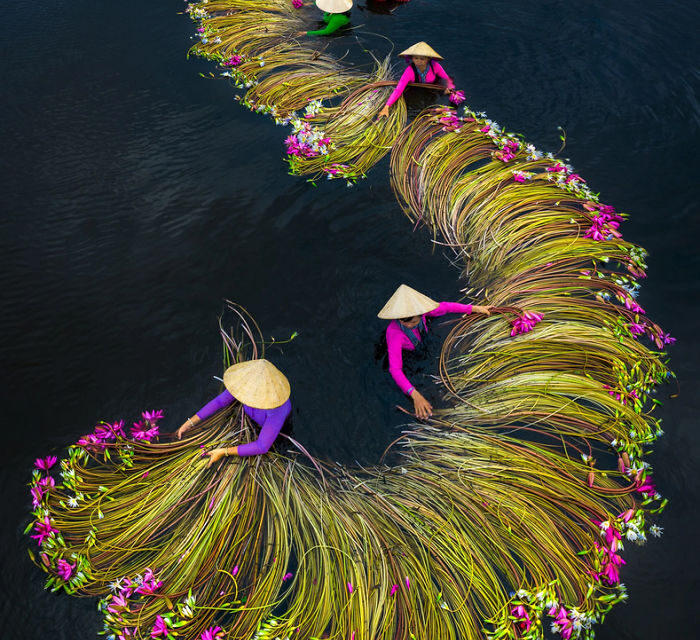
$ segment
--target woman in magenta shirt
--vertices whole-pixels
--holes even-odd
[[[445,93],[450,93],[455,87],[454,83],[437,60],[443,58],[425,42],[419,42],[398,55],[404,56],[407,63],[407,66],[398,83],[385,105],[379,113],[378,117],[389,117],[389,107],[394,104],[403,93],[408,83],[418,83],[435,84],[440,79],[444,80],[446,84]]]
[[[403,372],[403,350],[413,351],[421,343],[427,330],[426,318],[438,317],[450,313],[468,314],[475,312],[489,315],[491,307],[449,302],[436,302],[402,283],[377,316],[381,318],[391,320],[386,330],[386,336],[390,374],[401,390],[413,400],[416,417],[423,419],[432,415],[432,406],[418,390],[417,391]]]
[[[196,424],[209,418],[236,401],[240,401],[246,414],[262,428],[256,441],[232,447],[216,448],[207,453],[210,458],[209,467],[223,457],[261,455],[267,452],[278,435],[291,412],[290,387],[288,380],[273,364],[263,358],[238,363],[228,368],[224,374],[224,384],[227,389],[186,420],[176,432],[179,439]]]

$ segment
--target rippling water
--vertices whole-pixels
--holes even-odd
[[[244,304],[267,334],[281,340],[298,330],[299,338],[283,347],[284,369],[294,382],[295,434],[318,456],[371,463],[396,434],[403,420],[393,407],[402,400],[373,356],[382,325],[374,315],[399,281],[407,281],[441,300],[458,297],[457,273],[424,231],[412,233],[389,189],[385,162],[353,190],[331,182],[314,187],[285,173],[281,129],[239,108],[228,85],[199,77],[213,68],[203,61],[184,59],[193,29],[179,2],[143,3],[127,0],[106,7],[83,0],[48,2],[5,6],[2,36],[0,275],[2,290],[3,461],[0,482],[5,502],[1,615],[2,638],[93,639],[100,625],[93,602],[43,593],[41,575],[29,564],[21,534],[29,504],[25,485],[34,457],[58,450],[101,419],[128,418],[143,408],[164,407],[173,426],[219,388],[212,376],[221,372],[217,319],[226,297]],[[650,276],[642,292],[643,307],[680,341],[671,354],[681,382],[681,397],[663,408],[666,432],[652,457],[661,489],[672,501],[663,519],[666,535],[640,552],[630,548],[625,576],[631,603],[614,611],[598,638],[685,638],[684,605],[697,586],[698,564],[695,546],[698,447],[695,439],[699,350],[694,336],[698,299],[697,155],[699,122],[698,5],[690,2],[563,2],[559,0],[467,2],[413,0],[387,16],[356,9],[353,36],[332,42],[338,53],[361,44],[385,55],[392,39],[399,48],[425,38],[446,58],[446,67],[466,93],[470,104],[548,151],[559,148],[557,124],[567,130],[567,156],[603,199],[632,214],[625,235],[650,249]]]

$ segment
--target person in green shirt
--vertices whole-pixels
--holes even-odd
[[[326,26],[317,30],[303,31],[296,34],[298,36],[308,35],[309,36],[326,36],[336,32],[350,23],[350,10],[353,5],[353,0],[315,0],[316,6],[324,12],[322,18]]]

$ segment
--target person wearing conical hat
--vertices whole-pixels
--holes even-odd
[[[450,93],[455,87],[454,83],[437,60],[443,59],[429,44],[420,41],[399,54],[405,58],[407,66],[398,83],[385,105],[379,113],[378,117],[388,117],[390,108],[400,97],[409,83],[428,84],[434,84],[438,83],[438,78],[446,82],[445,93]]]
[[[450,302],[437,302],[402,283],[378,314],[379,318],[390,320],[386,333],[387,348],[390,374],[401,390],[413,400],[416,417],[423,419],[432,415],[432,406],[407,378],[403,370],[403,350],[413,351],[423,342],[423,337],[427,332],[427,319],[451,313],[469,314],[475,312],[489,315],[492,307]]]
[[[315,36],[325,36],[333,34],[350,23],[350,11],[353,5],[353,0],[315,0],[316,5],[323,13],[322,19],[326,26],[318,30],[302,31],[295,34],[298,38],[304,35]]]
[[[209,466],[223,457],[232,456],[247,456],[262,455],[269,450],[291,412],[290,385],[286,377],[270,362],[264,359],[255,359],[234,364],[225,371],[224,376],[225,391],[208,403],[183,423],[176,433],[178,439],[198,423],[207,419],[236,401],[242,402],[244,412],[261,428],[258,440],[233,447],[217,448],[209,452],[210,461]]]

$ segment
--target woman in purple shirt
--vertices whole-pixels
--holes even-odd
[[[432,415],[432,406],[421,393],[417,391],[403,372],[403,350],[414,351],[422,341],[427,329],[426,318],[438,317],[450,313],[468,314],[475,312],[489,315],[491,307],[447,302],[436,302],[402,283],[377,316],[381,318],[391,320],[386,331],[386,336],[390,374],[401,390],[413,400],[416,417],[424,419]]]
[[[290,387],[288,380],[273,364],[263,358],[238,363],[228,368],[224,374],[225,391],[215,398],[186,420],[176,432],[179,440],[189,430],[200,422],[206,420],[221,410],[237,401],[241,402],[245,413],[262,428],[256,441],[232,447],[216,448],[209,452],[209,467],[223,457],[262,455],[269,450],[291,412]]]
[[[445,93],[450,93],[455,87],[454,83],[437,60],[443,58],[425,42],[418,42],[398,55],[405,56],[407,66],[398,83],[385,105],[379,113],[378,118],[389,116],[389,107],[395,103],[403,93],[409,83],[423,83],[432,84],[437,83],[438,77],[446,82]]]

